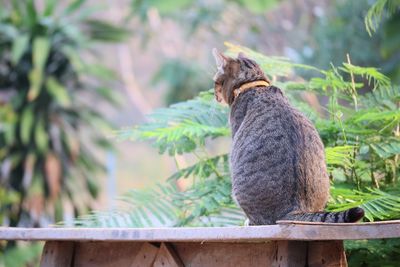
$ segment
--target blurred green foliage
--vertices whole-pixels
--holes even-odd
[[[167,93],[165,97],[166,104],[170,105],[170,104],[193,98],[198,94],[203,86],[207,86],[208,75],[201,67],[191,62],[186,62],[180,59],[171,59],[163,62],[159,69],[153,77],[153,84],[166,84],[168,89]],[[211,87],[212,81],[208,81],[208,87]]]
[[[231,4],[247,10],[249,14],[256,16],[260,16],[270,9],[278,4],[281,0],[253,0],[249,1],[237,0],[220,0],[216,1],[198,0],[170,0],[164,1],[142,0],[131,0],[131,6],[132,12],[130,16],[138,16],[144,25],[135,31],[142,33],[143,41],[150,37],[147,29],[150,12],[155,11],[163,18],[170,18],[179,24],[184,26],[179,28],[187,35],[187,38],[192,38],[198,29],[205,30],[217,35],[222,34],[216,31],[215,24],[218,20],[221,20],[221,15]],[[168,105],[180,101],[191,99],[199,93],[201,88],[208,86],[206,75],[210,75],[205,70],[191,61],[178,58],[167,58],[162,63],[155,75],[153,79],[157,84],[161,82],[166,86],[168,91],[165,97],[165,103]],[[208,85],[211,86],[211,80]]]
[[[352,61],[361,66],[376,66],[384,73],[390,77],[395,82],[400,82],[400,36],[396,34],[400,26],[400,10],[392,8],[392,15],[389,19],[385,17],[386,9],[378,9],[381,11],[380,15],[373,11],[374,19],[369,19],[365,15],[371,13],[372,8],[367,12],[369,7],[371,6],[370,1],[365,0],[355,1],[339,1],[333,1],[333,6],[327,9],[325,14],[318,17],[313,25],[311,38],[307,40],[306,48],[306,54],[303,53],[303,58],[305,62],[320,68],[327,68],[330,64],[337,65],[346,60],[346,53],[350,54]],[[377,17],[382,18],[382,29],[371,35],[363,29],[366,21],[375,21]],[[375,5],[383,1],[377,1]]]
[[[215,1],[211,2],[206,0],[166,0],[162,1],[152,0],[131,0],[131,6],[133,14],[139,15],[142,20],[146,20],[149,9],[155,9],[162,15],[170,16],[182,13],[182,10],[188,11],[187,10],[197,6],[208,6],[211,11],[210,5],[220,5],[226,3],[232,2],[238,4],[243,7],[254,13],[263,13],[267,10],[274,6],[282,0],[246,0],[248,1],[240,0],[223,0]],[[199,11],[198,14],[202,14]]]
[[[397,13],[400,11],[400,1],[398,0],[376,0],[368,11],[365,17],[365,21],[366,29],[371,36],[372,32],[376,32],[380,23],[381,23],[384,17],[392,17]]]
[[[378,266],[393,267],[397,267],[399,262],[400,248],[400,239],[387,239],[383,240],[369,240],[345,241],[345,247],[347,254],[348,261],[348,265],[352,267],[358,266],[362,267],[366,267],[370,266],[373,267]]]
[[[96,197],[98,189],[92,175],[93,171],[101,169],[101,165],[95,159],[88,149],[89,144],[80,135],[82,125],[96,127],[106,124],[102,115],[82,101],[84,91],[91,100],[100,99],[110,102],[114,99],[109,88],[103,87],[114,74],[100,65],[89,63],[90,57],[85,62],[81,57],[82,51],[88,51],[94,41],[120,41],[127,32],[104,22],[92,19],[87,15],[93,9],[81,10],[84,1],[74,1],[61,12],[56,13],[56,1],[47,0],[43,13],[39,11],[32,0],[3,3],[0,18],[0,110],[1,120],[0,137],[1,189],[18,194],[18,201],[14,201],[2,216],[8,219],[1,222],[11,226],[40,224],[38,215],[32,216],[32,210],[48,215],[50,223],[57,214],[61,214],[61,202],[63,198],[69,199],[77,212],[83,208],[81,203],[77,203],[78,189],[82,193],[86,192],[92,197]],[[109,148],[109,143],[100,133],[92,131],[90,138],[94,144]],[[102,84],[83,79],[88,76],[96,77]],[[44,200],[50,207],[44,206]],[[38,206],[32,206],[31,200]]]
[[[115,103],[115,94],[110,87],[115,75],[96,61],[97,55],[93,50],[95,42],[118,42],[125,38],[127,31],[101,20],[93,19],[92,15],[97,8],[87,7],[84,0],[71,1],[68,5],[60,8],[57,0],[40,1],[45,4],[42,9],[38,8],[38,1],[28,0],[17,0],[7,1],[1,0],[0,19],[0,207],[0,225],[9,226],[36,226],[47,225],[63,218],[65,204],[69,203],[75,215],[88,210],[91,205],[91,200],[97,197],[99,188],[94,174],[103,169],[102,163],[95,158],[93,149],[111,149],[110,143],[104,136],[104,131],[111,128],[104,118],[90,103]],[[15,242],[0,244],[2,252],[7,245],[6,255],[0,257],[6,266],[22,266],[21,262],[30,255],[27,251],[39,251],[23,247],[15,247]],[[22,253],[27,257],[16,257]],[[15,262],[11,265],[13,257]]]
[[[28,243],[26,244],[20,244],[19,246],[13,247],[4,251],[0,251],[0,267],[10,267],[35,266],[39,266],[40,258],[41,253],[43,248],[43,244],[39,243]]]

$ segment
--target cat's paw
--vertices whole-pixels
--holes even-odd
[[[250,222],[248,218],[244,221],[244,226],[249,226],[250,224]]]

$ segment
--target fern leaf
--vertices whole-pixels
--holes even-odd
[[[325,150],[326,161],[328,165],[328,168],[332,169],[337,166],[340,166],[346,168],[350,168],[352,165],[351,161],[352,159],[352,154],[354,150],[357,147],[353,146],[345,145],[346,146],[326,147]]]
[[[398,122],[400,119],[400,110],[381,111],[379,110],[370,110],[368,111],[362,111],[358,113],[354,116],[355,121],[358,122],[364,121],[365,122],[387,121],[392,122]]]
[[[190,152],[196,149],[199,145],[203,145],[207,138],[213,138],[230,135],[230,130],[228,126],[228,109],[213,100],[214,96],[212,91],[202,93],[198,98],[172,105],[168,108],[154,111],[149,117],[150,122],[144,124],[130,129],[126,129],[116,132],[116,136],[120,139],[139,140],[148,140],[152,141],[154,146],[158,147],[160,153],[168,152],[171,155],[186,153]]]
[[[168,180],[175,180],[192,176],[203,178],[207,178],[208,177],[217,170],[218,172],[221,168],[221,163],[222,165],[222,171],[224,171],[223,168],[228,165],[227,164],[228,154],[223,154],[225,155],[221,155],[210,158],[203,159],[193,165],[183,169],[181,169],[177,172],[168,178]]]
[[[375,108],[381,110],[395,110],[399,109],[398,104],[397,104],[400,100],[400,86],[393,86],[391,87],[385,87],[379,88],[371,92],[364,95],[365,96],[360,96],[360,103],[363,107],[365,109],[371,108]]]
[[[386,11],[390,14],[393,14],[399,9],[400,5],[400,1],[396,0],[377,0],[373,5],[368,11],[366,16],[364,20],[366,28],[370,36],[373,34],[371,33],[376,31]]]
[[[347,63],[343,63],[344,67],[338,68],[340,69],[347,73],[351,73],[355,75],[358,75],[367,79],[369,86],[372,82],[373,84],[373,88],[375,89],[379,87],[389,87],[390,85],[390,79],[375,68],[369,67],[363,67],[357,66]]]
[[[333,201],[328,204],[328,210],[333,211],[341,211],[356,207],[362,207],[365,211],[365,218],[370,221],[400,218],[400,197],[394,193],[389,194],[378,189],[367,188],[366,191],[361,191],[342,188],[332,188],[331,193]]]
[[[377,143],[371,143],[370,146],[377,155],[383,159],[386,159],[396,155],[400,155],[400,142],[399,138],[388,138],[385,142]]]

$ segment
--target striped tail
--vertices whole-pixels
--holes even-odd
[[[357,207],[356,208],[352,208],[345,211],[337,212],[327,212],[305,213],[289,214],[282,219],[284,220],[302,221],[315,222],[338,223],[350,223],[358,221],[364,217],[364,209]]]

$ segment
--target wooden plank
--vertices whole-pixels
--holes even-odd
[[[307,242],[301,241],[276,241],[274,245],[274,251],[272,255],[272,262],[270,266],[275,267],[279,267],[288,266],[292,267],[299,266],[303,267],[306,266],[307,256]]]
[[[77,242],[75,249],[74,263],[74,267],[88,267],[129,266],[131,265],[132,261],[140,251],[143,244],[138,242]]]
[[[73,257],[74,251],[74,246],[75,246],[74,242],[49,241],[45,245],[43,249],[41,261],[40,266],[43,267],[55,267],[53,266],[62,267],[68,267],[72,266]]]
[[[301,267],[305,266],[314,267],[320,266],[325,267],[347,267],[342,241],[314,241],[310,242],[300,241],[272,241],[261,243],[188,243],[162,244],[160,248],[149,243],[127,242],[84,242],[78,243],[68,242],[56,242],[52,241],[46,243],[43,253],[41,265],[45,267],[52,266],[68,267],[73,266],[79,267],[84,266],[90,267],[121,266],[149,266],[160,267],[201,266],[218,267],[233,266],[237,267],[246,266],[280,266]],[[143,255],[150,256],[142,259]]]
[[[312,242],[308,242],[308,267],[347,267],[347,262],[343,244],[343,241],[316,241]]]
[[[195,243],[191,242],[185,243],[181,242],[173,243],[175,250],[185,266],[198,267],[230,267],[267,266],[271,266],[273,261],[273,252],[275,251],[276,245],[274,241],[267,241],[269,242],[255,243]]]
[[[0,228],[0,240],[64,240],[87,241],[135,241],[158,242],[200,242],[204,241],[213,242],[261,242],[271,240],[344,240],[365,239],[400,238],[400,221],[396,222],[382,223],[350,224],[331,224],[327,225],[323,224],[310,225],[306,224],[287,224],[260,226],[238,227],[182,228],[38,228],[34,229],[30,228]]]
[[[159,250],[159,248],[151,244],[146,242],[141,247],[139,252],[134,259],[130,267],[152,267],[156,257]]]
[[[184,266],[181,260],[178,255],[175,251],[171,244],[162,243],[155,260],[153,266],[156,267],[182,267]]]

